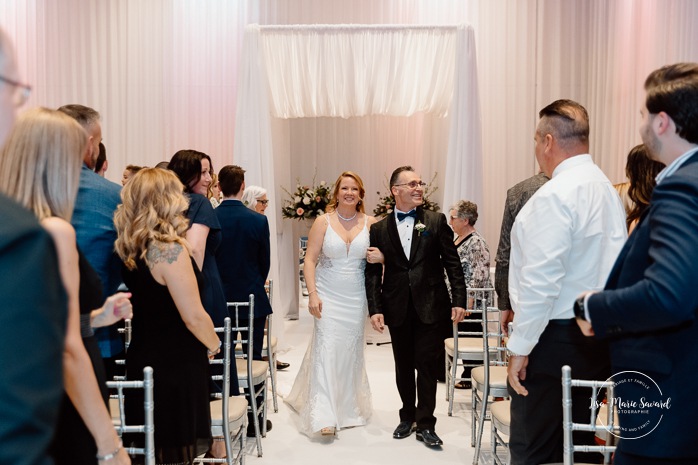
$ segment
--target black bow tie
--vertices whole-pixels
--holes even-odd
[[[398,222],[404,221],[403,220],[408,217],[411,217],[416,219],[417,216],[416,209],[414,209],[406,213],[398,212],[397,211],[397,216]]]

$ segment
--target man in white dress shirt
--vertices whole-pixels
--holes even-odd
[[[606,343],[583,336],[573,318],[573,303],[582,290],[602,289],[612,266],[626,238],[625,213],[618,195],[605,175],[593,162],[588,152],[589,123],[586,108],[569,100],[557,100],[539,111],[540,120],[534,137],[536,159],[550,180],[536,192],[518,214],[512,229],[509,283],[510,301],[515,312],[513,333],[507,345],[510,357],[508,372],[509,390],[512,397],[510,451],[513,465],[562,462],[563,444],[561,398],[561,366],[570,364],[574,378],[605,379],[610,375],[609,358]],[[581,398],[573,398],[573,421],[588,420],[589,393],[581,392]],[[593,444],[593,434],[581,433],[574,442]],[[597,453],[589,457],[576,457],[588,461],[600,457]]]

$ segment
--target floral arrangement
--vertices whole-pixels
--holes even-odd
[[[289,192],[286,188],[282,188],[289,197],[284,203],[282,210],[282,217],[301,220],[306,219],[313,219],[325,213],[327,207],[329,203],[331,194],[331,187],[325,181],[321,181],[319,185],[315,185],[315,177],[313,177],[313,186],[302,185],[298,182],[294,193]]]
[[[377,205],[373,210],[374,215],[379,218],[392,214],[395,206],[395,201],[388,186],[389,182],[387,178],[384,184],[388,193],[381,195],[381,192],[376,192],[380,197]],[[434,175],[424,188],[422,208],[436,212],[440,211],[440,207],[437,203],[430,200],[431,195],[439,189],[433,186],[437,173],[434,173]]]

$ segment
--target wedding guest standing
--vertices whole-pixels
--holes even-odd
[[[34,215],[4,194],[0,194],[0,274],[0,295],[4,296],[0,315],[0,366],[2,370],[0,383],[0,463],[23,465],[47,465],[51,463],[47,451],[53,432],[63,391],[62,374],[62,361],[67,319],[67,303],[65,291],[61,282],[55,245],[47,231],[42,228]],[[15,123],[16,109],[24,105],[32,88],[22,82],[17,69],[12,44],[0,28],[0,148]],[[17,348],[29,340],[41,341],[42,351],[35,350],[17,357]]]
[[[265,214],[269,201],[267,197],[267,190],[259,186],[249,185],[251,186],[246,186],[242,199],[244,205],[260,214]]]
[[[309,294],[308,310],[314,318],[313,334],[291,392],[285,400],[299,415],[301,432],[309,436],[318,434],[333,437],[343,428],[365,425],[372,414],[372,403],[364,359],[364,325],[367,314],[367,304],[363,277],[369,243],[369,228],[376,220],[364,213],[364,200],[365,191],[361,177],[350,171],[345,171],[337,178],[327,212],[316,219],[310,230],[304,268]]]
[[[657,386],[658,390],[643,389],[630,378],[617,378],[614,394],[626,402],[635,401],[661,393],[665,408],[649,403],[645,413],[632,409],[618,409],[621,434],[613,464],[657,465],[698,463],[698,451],[696,447],[698,406],[692,388],[698,381],[698,324],[698,295],[695,291],[698,259],[698,63],[680,63],[663,67],[650,73],[645,82],[646,95],[642,111],[641,137],[652,159],[668,165],[659,175],[647,212],[642,216],[615,263],[603,292],[576,296],[575,310],[576,322],[586,335],[610,341],[613,373],[638,371],[648,377],[638,379]]]
[[[88,151],[84,154],[82,167],[80,173],[80,183],[76,200],[74,213],[71,222],[76,232],[78,245],[85,255],[86,259],[99,275],[102,285],[102,297],[114,294],[122,282],[120,270],[121,262],[113,250],[116,234],[113,223],[113,216],[117,206],[120,202],[120,186],[93,172],[98,157],[102,134],[100,114],[92,108],[77,104],[63,105],[58,110],[75,119],[88,134]],[[112,379],[115,374],[123,375],[123,367],[116,366],[116,361],[124,358],[123,336],[119,334],[117,326],[113,325],[108,327],[96,328],[94,332],[98,342],[105,366],[107,379]]]
[[[90,150],[86,133],[76,121],[61,112],[44,108],[36,108],[21,115],[0,153],[0,189],[33,212],[54,240],[58,254],[60,276],[68,296],[68,312],[66,340],[63,350],[64,384],[65,392],[50,453],[57,464],[96,464],[98,460],[114,459],[114,463],[131,463],[112,425],[106,402],[106,389],[103,369],[98,348],[89,333],[91,329],[90,313],[101,300],[99,288],[95,289],[80,285],[82,279],[97,286],[98,279],[78,249],[75,231],[69,222],[71,218],[80,175],[81,155]]]
[[[245,186],[242,196],[242,202],[247,208],[263,215],[264,215],[269,203],[267,196],[267,190],[259,186],[251,185],[249,186]],[[290,363],[284,362],[277,359],[276,364],[276,370],[284,370],[290,367]],[[266,356],[262,358],[266,360]]]
[[[188,223],[184,214],[188,207],[188,200],[183,194],[183,186],[172,172],[156,168],[145,168],[137,173],[122,191],[122,203],[114,216],[118,235],[116,249],[124,264],[124,281],[133,294],[132,338],[126,357],[128,379],[142,378],[143,367],[150,366],[154,371],[154,406],[155,455],[157,463],[191,464],[194,458],[208,450],[211,440],[209,394],[209,358],[220,352],[221,343],[200,298],[201,278],[185,239]],[[135,390],[126,397],[126,414],[136,425],[143,421],[143,391]]]
[[[251,293],[255,296],[254,321],[250,323],[253,329],[253,359],[262,360],[265,324],[268,316],[273,312],[264,287],[269,272],[271,259],[269,223],[266,217],[246,208],[241,200],[245,188],[244,177],[245,172],[240,166],[228,165],[219,170],[220,183],[224,198],[221,204],[215,212],[221,227],[221,244],[216,253],[216,258],[227,302],[242,302],[248,300]],[[248,436],[255,437],[252,415],[248,424]],[[271,421],[267,420],[266,431],[272,428]],[[247,315],[243,314],[239,319],[247,321]],[[261,395],[257,400],[259,405],[264,400]],[[241,338],[248,339],[247,333],[243,333]],[[261,387],[256,385],[255,390]]]
[[[626,239],[625,212],[616,191],[603,173],[593,162],[589,152],[589,116],[584,106],[570,100],[557,100],[539,111],[540,120],[534,135],[536,160],[549,179],[529,200],[519,213],[512,228],[509,279],[510,300],[514,311],[514,330],[507,343],[509,354],[508,379],[511,402],[511,426],[509,447],[512,465],[560,462],[563,456],[561,366],[570,365],[575,378],[603,380],[610,376],[606,343],[586,339],[574,322],[571,303],[582,290],[601,288],[617,255]],[[589,421],[589,392],[573,392],[573,422]],[[594,444],[594,433],[580,433],[574,444]]]
[[[215,259],[215,255],[221,240],[220,225],[213,208],[206,196],[211,180],[212,165],[210,157],[206,154],[195,150],[179,150],[171,159],[168,166],[177,176],[184,186],[184,191],[189,202],[187,217],[189,221],[189,229],[186,235],[187,240],[191,247],[191,251],[197,266],[203,275],[202,300],[204,307],[211,317],[216,326],[222,327],[228,312],[219,272]]]
[[[459,256],[465,279],[466,287],[470,289],[479,288],[491,288],[492,284],[490,280],[490,255],[488,247],[484,239],[474,227],[478,218],[477,204],[462,199],[450,208],[448,222],[456,235],[454,242]],[[492,298],[491,294],[475,293],[469,291],[468,300],[468,309],[486,309]],[[480,322],[467,322],[468,318],[480,320],[484,315],[473,313],[465,317],[465,321],[459,324],[459,330],[463,331],[482,332],[482,326]],[[464,380],[454,384],[457,389],[470,389],[472,384]],[[470,378],[471,367],[465,367],[461,377]]]
[[[390,179],[390,190],[396,201],[395,212],[370,228],[370,245],[380,250],[384,257],[384,266],[371,260],[366,267],[365,278],[369,312],[373,328],[382,334],[386,323],[390,330],[396,373],[396,381],[402,404],[399,414],[400,422],[392,435],[397,439],[407,438],[416,428],[418,440],[431,447],[444,444],[435,431],[435,415],[437,378],[442,366],[443,336],[450,324],[458,324],[464,317],[467,295],[460,259],[453,243],[453,234],[443,214],[422,209],[424,183],[410,166],[402,166],[393,172]],[[451,298],[443,277],[445,271],[451,286]]]
[[[193,150],[180,150],[173,156],[167,168],[175,173],[184,187],[184,192],[189,204],[186,215],[190,225],[185,238],[191,248],[190,252],[203,278],[199,282],[202,304],[216,327],[223,327],[225,319],[228,315],[226,300],[215,256],[221,241],[221,228],[213,207],[206,196],[211,181],[212,165],[211,159],[207,154]],[[239,395],[240,391],[236,367],[233,363],[230,372],[230,395]],[[225,453],[224,443],[215,441],[211,453],[216,457],[222,457]],[[216,365],[211,369],[216,373],[222,374],[222,365]],[[220,385],[211,387],[220,391]],[[219,353],[218,358],[223,356]]]
[[[508,285],[511,242],[511,230],[514,222],[519,212],[530,198],[549,178],[542,171],[537,174],[518,183],[508,190],[505,203],[497,252],[495,258],[496,265],[494,286],[497,296],[497,303],[500,310],[501,328],[504,334],[508,334],[508,323],[512,321],[514,316],[510,302]]]
[[[626,221],[629,235],[634,230],[642,215],[649,207],[650,200],[656,183],[656,177],[665,167],[664,163],[651,158],[646,146],[643,143],[634,147],[628,155],[626,165],[626,175],[629,179],[627,195],[631,202]]]

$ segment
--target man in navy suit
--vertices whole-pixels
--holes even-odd
[[[264,287],[270,268],[270,232],[267,217],[249,209],[241,201],[244,190],[244,170],[238,166],[228,165],[221,169],[218,176],[220,188],[225,198],[215,211],[221,226],[222,239],[216,255],[216,259],[227,302],[240,302],[249,300],[249,295],[253,294],[255,298],[253,328],[253,359],[261,361],[266,317],[273,312]],[[268,420],[267,431],[272,426]]]
[[[603,292],[582,294],[574,304],[576,320],[585,335],[609,339],[613,373],[635,371],[634,377],[652,379],[640,393],[631,389],[635,383],[616,382],[615,395],[626,403],[653,395],[659,396],[658,403],[639,409],[619,408],[620,438],[614,464],[661,464],[698,463],[698,449],[694,446],[698,432],[698,404],[694,388],[698,379],[698,293],[695,286],[698,273],[698,63],[681,63],[654,70],[645,81],[646,98],[642,114],[641,137],[654,159],[668,165],[658,176],[648,211],[644,214],[622,250],[611,272]]]

